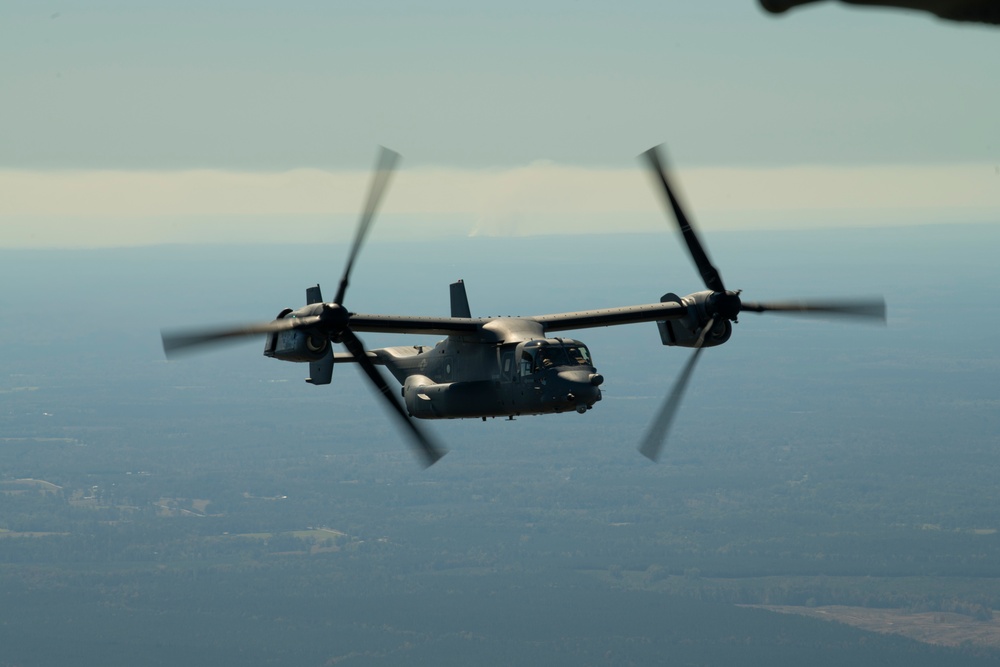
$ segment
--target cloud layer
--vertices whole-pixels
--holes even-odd
[[[259,243],[289,240],[289,224],[297,225],[301,234],[333,241],[348,238],[367,191],[369,172],[301,169],[283,172],[187,171],[0,171],[0,247],[49,246],[100,246],[237,241]],[[906,224],[1000,220],[1000,169],[988,164],[928,166],[886,166],[853,168],[797,167],[766,169],[681,169],[674,177],[693,216],[712,229]],[[397,173],[381,208],[383,233],[391,235],[528,235],[662,229],[659,195],[641,168],[609,170],[568,167],[550,163],[537,163],[507,170],[411,169]]]

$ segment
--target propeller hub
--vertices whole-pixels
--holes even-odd
[[[738,316],[741,311],[742,303],[739,295],[739,291],[725,291],[723,292],[716,292],[711,295],[707,301],[707,309],[709,314],[732,321],[736,321]]]
[[[340,334],[348,327],[350,316],[349,312],[342,306],[336,303],[324,303],[320,318],[320,323],[322,327],[328,330],[336,342],[342,342]]]

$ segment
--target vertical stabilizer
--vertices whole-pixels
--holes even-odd
[[[451,312],[451,317],[471,318],[471,312],[465,288],[464,281],[460,279],[456,282],[450,285]]]
[[[329,384],[332,379],[333,365],[334,367],[332,348],[328,347],[324,356],[319,360],[310,362],[310,377],[306,379],[306,382],[317,385]]]
[[[310,377],[305,380],[311,384],[318,385],[328,384],[331,382],[333,369],[333,361],[332,348],[328,346],[325,354],[321,359],[310,362]],[[308,305],[324,302],[319,284],[306,289],[306,300]]]

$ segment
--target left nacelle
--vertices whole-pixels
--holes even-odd
[[[321,360],[327,355],[330,347],[329,336],[324,332],[308,328],[269,333],[265,344],[264,355],[285,361],[296,362],[312,362]],[[281,320],[290,315],[294,317],[292,309],[285,309],[277,316],[276,320]]]

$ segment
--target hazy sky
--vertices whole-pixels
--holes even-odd
[[[200,2],[3,3],[0,17],[0,246],[222,240],[238,225],[244,240],[274,240],[274,220],[292,220],[329,241],[349,233],[378,144],[388,145],[406,156],[386,210],[415,215],[423,229],[453,233],[528,233],[598,229],[603,223],[641,230],[657,223],[657,199],[637,170],[635,155],[665,141],[695,210],[725,225],[821,224],[927,222],[940,212],[950,219],[1000,220],[1000,29],[942,22],[922,14],[821,4],[778,17],[765,14],[753,0],[606,2],[217,2]]]

